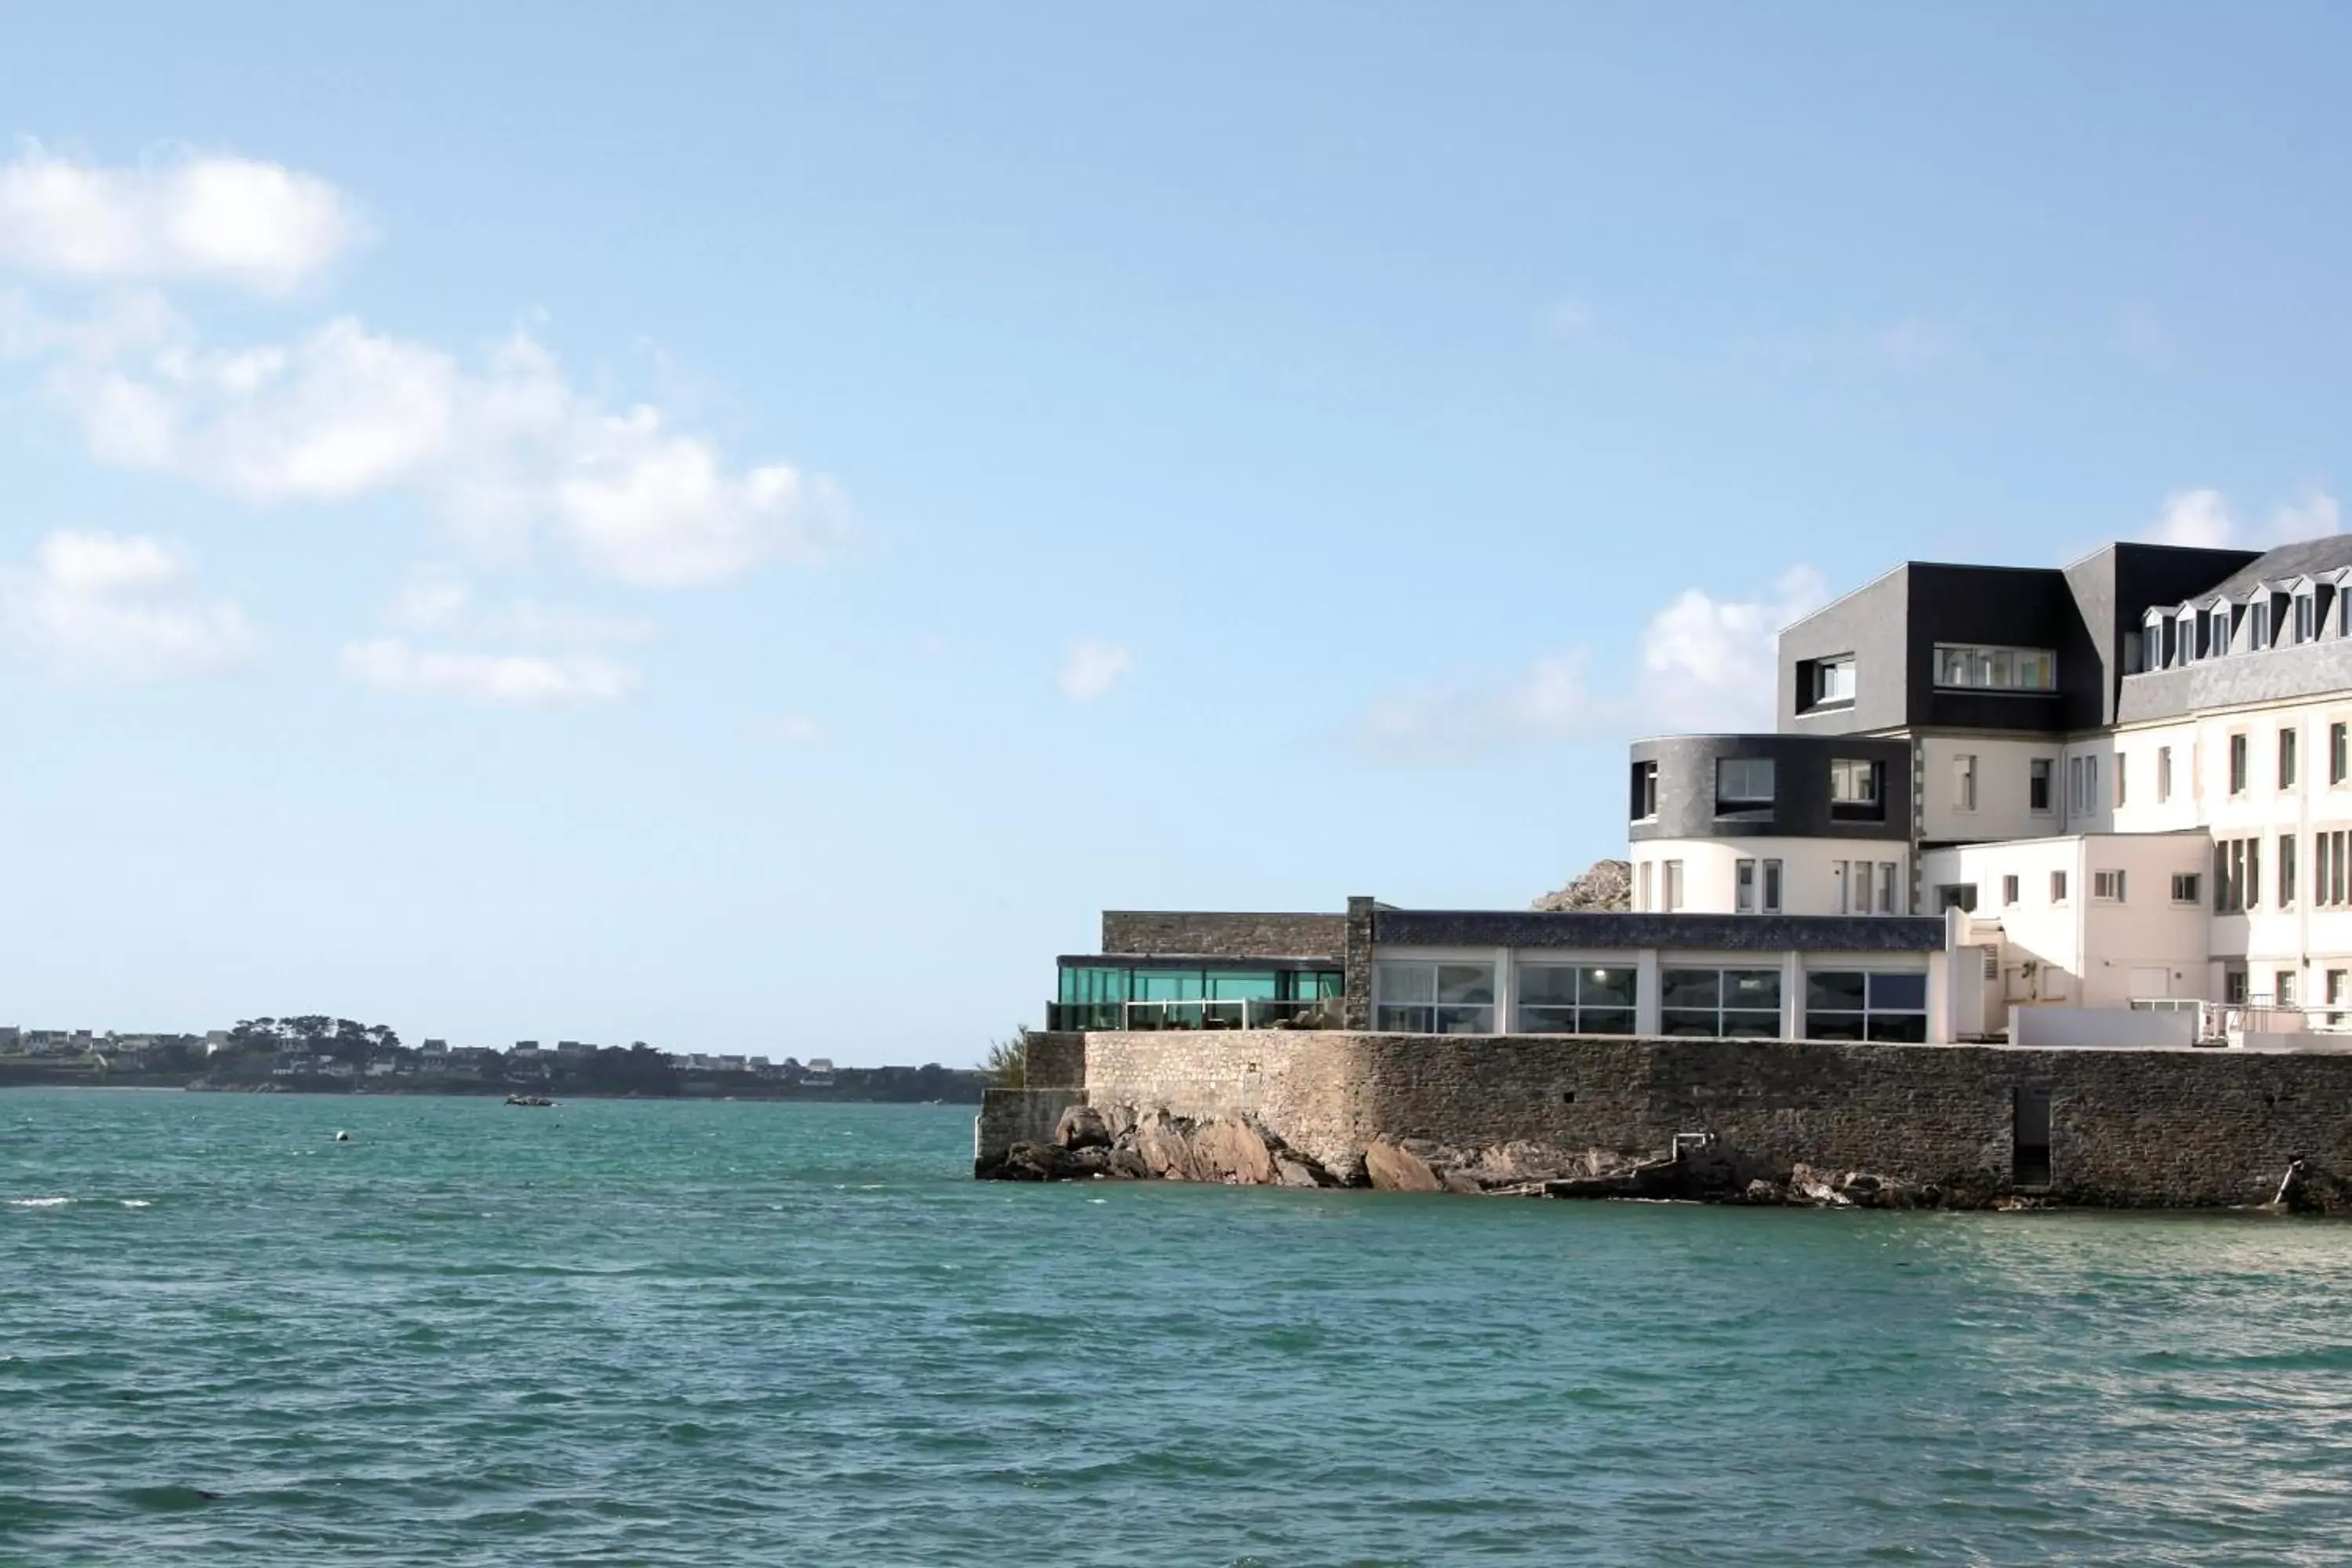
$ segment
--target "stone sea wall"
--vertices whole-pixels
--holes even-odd
[[[2228,1206],[2270,1203],[2298,1160],[2289,1195],[2304,1207],[2344,1207],[2352,1193],[2335,1173],[2352,1175],[2352,1054],[1878,1045],[1664,1038],[1394,1036],[1359,1032],[1172,1031],[1086,1035],[1076,1084],[1117,1145],[1139,1146],[1146,1123],[1181,1134],[1216,1127],[1212,1141],[1228,1147],[1235,1125],[1331,1183],[1424,1185],[1419,1175],[1382,1184],[1374,1166],[1401,1152],[1440,1185],[1477,1191],[1621,1190],[1685,1195],[1774,1197],[1851,1192],[1883,1201],[1977,1205],[2019,1200],[2113,1206]],[[2046,1181],[2031,1149],[2019,1165],[2018,1091],[2048,1091],[2050,1136]],[[1005,1107],[975,1152],[983,1173],[1093,1174],[1092,1170],[1005,1170],[1015,1145],[1053,1142],[1004,1135],[1013,1119]],[[1017,1119],[1032,1133],[1048,1119],[1042,1104]]]

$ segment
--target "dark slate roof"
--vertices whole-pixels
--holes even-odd
[[[1112,953],[1108,954],[1062,954],[1055,959],[1059,967],[1105,967],[1139,969],[1178,968],[1230,971],[1299,970],[1328,971],[1342,968],[1343,960],[1334,955],[1231,955]]]
[[[2217,594],[2242,595],[2264,583],[2319,574],[2352,566],[2352,533],[2287,544],[2263,553],[2214,587],[2187,602],[2200,602]]]
[[[1810,916],[1580,911],[1407,910],[1381,908],[1374,914],[1374,941],[1382,944],[1425,946],[1488,946],[1748,952],[1924,952],[1943,948],[1947,929],[1941,917],[1895,916]]]

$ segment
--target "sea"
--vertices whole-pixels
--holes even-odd
[[[33,1089],[0,1092],[0,1562],[518,1564],[2336,1563],[2352,1559],[2352,1226],[2266,1215],[1810,1212],[1135,1184],[987,1185],[971,1182],[969,1108],[592,1100],[528,1110],[486,1100]]]

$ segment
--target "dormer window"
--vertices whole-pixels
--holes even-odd
[[[2269,631],[2268,595],[2257,595],[2248,607],[2247,620],[2249,628],[2247,642],[2248,651],[2263,651],[2270,645]]]
[[[2294,618],[2294,642],[2299,645],[2315,640],[2317,636],[2317,607],[2315,595],[2312,592],[2304,592],[2295,595],[2293,600]]]
[[[2224,603],[2212,607],[2203,617],[2206,625],[2205,656],[2209,658],[2221,658],[2231,651],[2231,612],[2228,605]]]
[[[2194,662],[2199,656],[2199,620],[2194,611],[2188,611],[2167,623],[2175,630],[2173,665],[2185,665]]]

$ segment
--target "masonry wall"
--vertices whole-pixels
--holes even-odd
[[[1175,1031],[1087,1037],[1087,1098],[1099,1109],[1123,1104],[1198,1117],[1241,1110],[1331,1167],[1350,1169],[1369,1142],[1422,1139],[1470,1151],[1517,1140],[1561,1149],[1664,1154],[1676,1133],[1713,1132],[1718,1155],[1742,1173],[1778,1178],[1798,1163],[1986,1194],[2011,1187],[2014,1090],[2051,1089],[2053,1196],[2067,1202],[2123,1206],[2216,1206],[2266,1202],[2297,1155],[2352,1175],[2352,1055],[1879,1045],[1696,1039],[1406,1036],[1309,1031]]]
[[[1276,913],[1107,910],[1102,914],[1101,952],[1106,954],[1163,956],[1342,958],[1345,949],[1346,917],[1334,913]]]

